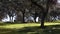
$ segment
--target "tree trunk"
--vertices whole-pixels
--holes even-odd
[[[34,19],[36,23],[36,19],[37,15],[35,11],[35,18]]]
[[[12,22],[14,22],[13,19],[13,15],[12,18]]]
[[[31,1],[33,2],[31,3],[39,7],[42,11],[41,23],[41,28],[44,28],[44,21],[48,13],[49,5],[49,0],[47,0],[46,4],[46,8],[45,8],[41,5],[39,5],[35,2],[32,0]]]
[[[10,23],[12,21],[10,16]]]
[[[25,17],[24,13],[25,15],[25,10],[21,13],[23,13],[23,23],[25,23],[24,17]]]
[[[23,14],[23,24],[24,22],[24,12]]]
[[[45,11],[41,10],[43,11],[41,20],[41,28],[45,28],[44,23],[44,21],[48,13],[49,7],[49,0],[47,0],[46,7],[44,10]]]
[[[44,28],[44,23],[45,17],[44,13],[41,18],[41,28]]]

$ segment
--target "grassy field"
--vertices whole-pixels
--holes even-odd
[[[60,34],[60,23],[45,23],[45,26],[48,26],[44,29],[41,29],[40,27],[40,23],[26,23],[14,24],[9,24],[1,23],[0,26],[0,34]]]

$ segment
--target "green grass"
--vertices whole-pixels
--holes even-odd
[[[44,29],[41,29],[40,27],[40,23],[28,23],[16,24],[9,24],[1,23],[0,28],[0,34],[60,34],[60,23],[45,23],[45,26],[48,26]]]

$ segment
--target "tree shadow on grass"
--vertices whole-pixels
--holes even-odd
[[[14,30],[12,29],[6,29],[2,28],[4,29],[0,28],[0,34],[13,34],[14,32]]]
[[[38,26],[30,27],[26,27],[19,29],[1,29],[0,27],[0,34],[60,34],[60,25],[53,25],[55,26],[52,25],[50,26],[48,26],[44,29],[43,29]]]
[[[4,23],[0,23],[0,26],[8,25],[17,24],[27,24],[25,23],[21,23],[9,22],[2,22]]]
[[[29,24],[27,23],[22,23],[18,22],[20,23],[12,22],[2,22],[4,23],[0,23],[0,26],[8,25],[17,24]]]
[[[26,27],[22,29],[21,28],[18,32],[22,33],[31,34],[60,34],[60,28],[59,30],[60,26],[60,25],[54,25],[56,26],[51,25],[53,26],[48,26],[44,29],[42,29],[38,26],[32,27]]]

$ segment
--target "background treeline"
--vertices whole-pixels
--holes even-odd
[[[47,0],[0,0],[0,21],[2,21],[2,19],[7,18],[7,14],[9,16],[11,22],[12,21],[12,22],[36,22],[36,18],[39,17],[38,21],[39,20],[40,23],[42,16],[47,7],[46,7]],[[48,5],[49,6],[49,9],[48,9],[48,15],[46,16],[45,21],[48,21],[49,22],[50,21],[51,22],[51,21],[60,20],[60,8],[57,6],[57,4],[56,4],[57,1],[56,0],[55,1],[53,0],[53,2],[50,1],[50,3]],[[16,16],[15,20],[13,21],[13,17]],[[34,5],[33,1],[36,2]],[[33,17],[32,19],[29,18]],[[40,5],[40,7],[37,6]],[[33,19],[33,18],[35,18]],[[37,3],[37,4],[36,4]],[[29,19],[30,19],[30,20]]]

